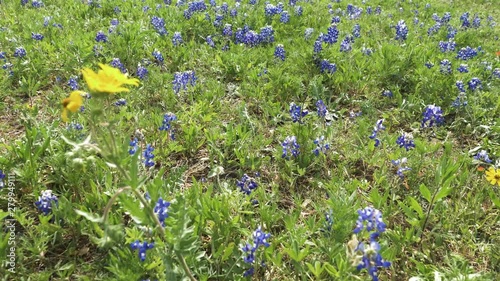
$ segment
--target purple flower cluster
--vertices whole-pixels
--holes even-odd
[[[446,52],[450,52],[455,51],[455,49],[456,43],[454,41],[450,40],[448,41],[440,41],[439,43],[439,47],[441,51],[441,52],[445,53]]]
[[[295,136],[288,136],[282,143],[282,158],[289,159],[290,159],[290,156],[297,157],[299,154],[300,145],[297,142],[297,140]]]
[[[298,122],[298,123],[302,123],[302,118],[306,116],[308,114],[308,110],[302,110],[302,107],[293,103],[290,104],[289,112],[292,119],[293,123]]]
[[[254,47],[260,44],[270,43],[274,42],[274,31],[272,26],[266,26],[261,28],[260,34],[254,31],[249,29],[249,27],[245,25],[244,28],[238,28],[235,34],[235,44],[243,43],[248,47]]]
[[[395,27],[396,31],[396,35],[395,39],[397,40],[401,40],[403,41],[407,39],[408,31],[408,29],[406,25],[404,20],[400,20],[396,26]]]
[[[326,106],[322,100],[318,100],[316,103],[317,111],[318,116],[321,118],[325,118],[328,113],[327,107]]]
[[[318,40],[320,40],[328,44],[333,44],[337,42],[338,41],[339,31],[337,28],[337,26],[335,24],[328,27],[327,32],[327,34],[321,34],[319,39],[318,37]]]
[[[183,40],[180,32],[175,32],[172,39],[172,44],[175,46],[177,46],[183,43]]]
[[[350,44],[354,43],[354,37],[350,35],[346,35],[346,36],[342,42],[340,44],[340,51],[343,52],[348,52],[352,50],[352,45]]]
[[[103,32],[102,31],[98,31],[96,35],[95,40],[96,42],[100,42],[104,43],[108,42],[108,38],[107,35]]]
[[[356,222],[356,226],[353,233],[357,234],[364,230],[368,232],[375,231],[380,234],[386,230],[386,225],[383,221],[382,214],[379,210],[371,207],[367,207],[364,209],[356,211],[358,212],[358,219]]]
[[[443,74],[451,74],[452,70],[452,66],[450,61],[447,59],[443,59],[440,63],[440,72]]]
[[[168,218],[168,207],[169,207],[171,203],[167,201],[164,200],[160,197],[155,205],[155,206],[153,210],[156,215],[157,215],[158,219],[163,227],[165,227],[165,219]]]
[[[397,169],[396,174],[402,179],[404,179],[404,172],[412,169],[410,168],[402,165],[406,164],[407,160],[407,159],[405,156],[404,158],[396,160],[393,160],[391,161],[393,165],[397,167]]]
[[[52,190],[45,190],[41,192],[41,196],[39,196],[38,201],[35,202],[35,204],[39,211],[40,211],[45,215],[47,215],[52,211],[53,207],[58,205],[58,199],[56,195],[52,194]]]
[[[154,247],[154,243],[141,242],[138,240],[137,240],[130,244],[131,249],[134,250],[138,250],[138,254],[139,258],[142,262],[144,262],[146,258],[146,251],[153,248]]]
[[[148,74],[148,70],[144,67],[139,64],[137,69],[137,73],[136,74],[139,79],[143,80],[147,78]]]
[[[363,10],[363,8],[357,7],[351,4],[348,4],[346,8],[347,16],[349,19],[354,20],[360,18],[362,14]]]
[[[153,16],[151,19],[151,23],[158,34],[163,35],[167,35],[168,33],[165,27],[165,23],[164,19],[156,16]]]
[[[408,151],[413,148],[415,148],[415,144],[413,138],[413,136],[409,133],[403,133],[401,136],[400,135],[396,141],[396,144],[401,148],[403,147]]]
[[[327,152],[330,148],[330,144],[326,143],[325,142],[325,138],[326,137],[322,136],[313,141],[313,142],[316,146],[316,147],[313,151],[313,153],[317,156],[319,156],[320,151],[321,152],[325,154],[327,153]]]
[[[336,72],[337,68],[335,63],[330,63],[328,60],[324,59],[320,62],[320,72],[323,73],[327,73],[332,74]]]
[[[118,99],[114,104],[114,105],[119,107],[120,106],[125,106],[127,104],[126,99],[122,98]]]
[[[473,158],[477,160],[486,162],[487,163],[491,163],[492,161],[489,157],[489,156],[486,150],[482,150],[478,152]]]
[[[241,179],[242,180],[238,180],[236,185],[240,188],[241,192],[245,193],[246,195],[250,195],[252,191],[258,187],[258,185],[255,181],[254,178],[251,177],[246,174],[245,173]]]
[[[39,41],[43,40],[44,36],[43,35],[38,33],[33,33],[32,31],[31,38],[38,41]]]
[[[481,85],[482,83],[480,79],[476,77],[473,77],[468,83],[468,89],[472,91],[476,91],[475,90],[482,87]]]
[[[468,66],[465,64],[459,64],[461,65],[457,68],[457,72],[458,71],[461,73],[468,73],[469,71]]]
[[[160,131],[164,131],[169,132],[170,130],[170,137],[173,141],[175,138],[174,131],[171,126],[172,126],[172,122],[177,120],[177,116],[175,114],[171,113],[166,113],[163,118],[162,124],[159,128]]]
[[[110,64],[112,67],[120,69],[121,72],[123,73],[127,73],[127,70],[121,62],[119,58],[113,58]]]
[[[144,158],[143,160],[145,167],[150,168],[148,167],[152,167],[156,164],[155,163],[153,160],[155,156],[153,153],[154,149],[150,144],[147,144],[146,148],[143,152],[143,156]]]
[[[135,138],[134,139],[130,141],[129,146],[130,146],[129,151],[128,150],[129,155],[134,155],[136,153],[138,146],[138,140],[139,139]]]
[[[27,54],[26,50],[22,47],[17,47],[14,52],[14,57],[17,57],[21,58],[26,56]]]
[[[423,128],[428,127],[438,126],[443,124],[444,122],[443,111],[442,113],[441,107],[433,105],[428,105],[423,113],[423,119],[421,123],[421,127]]]
[[[282,44],[278,44],[275,48],[274,56],[278,59],[284,61],[286,57],[286,53],[283,45]]]
[[[477,49],[472,48],[469,46],[462,48],[457,52],[457,54],[456,58],[459,59],[464,60],[468,60],[473,58],[478,55],[478,53]]]
[[[375,147],[377,147],[380,145],[380,141],[377,137],[378,133],[383,130],[385,130],[385,128],[383,125],[383,123],[384,119],[379,119],[376,123],[376,125],[375,125],[371,135],[370,134],[369,138],[374,140],[375,142]]]
[[[187,90],[188,85],[195,86],[197,78],[194,71],[186,71],[184,72],[176,72],[174,75],[174,79],[172,83],[175,94],[180,94],[178,93],[182,90],[181,89],[185,91]]]
[[[268,233],[264,233],[259,226],[253,233],[253,244],[247,243],[241,247],[244,255],[243,259],[245,263],[252,264],[255,262],[255,254],[258,248],[262,246],[266,248],[270,246],[267,240],[272,236]],[[253,275],[254,268],[253,266],[243,274],[245,277]]]

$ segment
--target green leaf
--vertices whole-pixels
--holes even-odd
[[[420,218],[422,218],[424,215],[422,207],[420,205],[417,200],[412,197],[408,197],[408,199],[413,210],[417,212]]]
[[[426,184],[421,184],[419,187],[420,192],[423,197],[427,202],[431,202],[432,196],[430,190],[424,185]]]
[[[441,187],[441,188],[437,194],[435,198],[435,202],[436,202],[449,195],[453,189],[452,187],[448,186],[443,186],[445,187]]]
[[[80,210],[75,209],[75,212],[79,215],[83,216],[84,217],[88,220],[92,222],[98,223],[102,223],[103,221],[103,217],[95,215],[91,213],[90,213]]]
[[[491,199],[493,203],[496,207],[500,208],[500,198],[496,196],[495,191],[494,193],[493,189],[490,189],[489,192],[490,199]]]
[[[234,249],[236,243],[232,242],[228,244],[228,245],[224,250],[224,252],[221,259],[222,262],[226,261],[232,253]]]

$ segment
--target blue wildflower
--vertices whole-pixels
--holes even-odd
[[[415,144],[413,138],[413,136],[409,133],[403,133],[402,135],[397,138],[396,143],[401,148],[403,147],[408,151],[413,148],[415,148]]]
[[[459,64],[461,65],[457,68],[457,72],[458,71],[461,73],[468,73],[469,71],[468,66],[465,64]]]
[[[363,48],[361,50],[363,54],[367,56],[371,56],[373,52],[374,51],[370,48],[361,47]]]
[[[112,67],[120,69],[121,72],[123,73],[127,73],[127,70],[121,62],[119,58],[113,58],[111,62],[110,63],[110,64]]]
[[[466,92],[464,83],[460,80],[456,82],[456,85],[460,93],[461,92]]]
[[[482,150],[478,152],[473,158],[477,160],[486,162],[487,163],[491,163],[492,161],[489,157],[488,152],[486,150]]]
[[[255,255],[258,248],[262,246],[267,248],[271,245],[266,241],[272,236],[268,233],[263,233],[260,226],[253,232],[253,244],[247,243],[241,247],[244,255],[243,259],[245,263],[253,264],[255,261]],[[254,271],[253,265],[249,270],[245,271],[244,275],[245,277],[253,275]]]
[[[52,190],[45,190],[41,192],[41,196],[39,196],[38,201],[34,202],[39,211],[41,211],[44,215],[48,215],[52,210],[54,206],[57,207],[58,205],[58,199],[56,195],[52,194]]]
[[[240,188],[241,192],[245,193],[246,195],[250,195],[252,191],[258,187],[258,185],[252,177],[250,177],[246,174],[245,173],[241,179],[242,180],[238,180],[236,185]]]
[[[351,45],[354,41],[353,37],[349,35],[347,35],[344,40],[340,43],[340,51],[343,52],[348,52],[352,50],[352,45]]]
[[[466,60],[471,59],[478,55],[478,54],[477,50],[472,48],[469,46],[462,48],[457,52],[457,56],[456,57],[457,59]]]
[[[300,146],[297,142],[297,140],[295,136],[288,136],[282,143],[282,158],[289,159],[290,159],[290,156],[296,157],[300,154],[299,150]]]
[[[174,92],[177,94],[179,93],[181,89],[185,91],[187,90],[188,85],[195,86],[197,78],[194,71],[186,71],[184,72],[176,72],[174,75],[174,79],[172,82]]]
[[[379,252],[381,247],[375,239],[371,239],[370,243],[368,244],[362,242],[357,245],[355,251],[360,253],[361,257],[356,268],[359,270],[366,269],[368,273],[371,277],[373,281],[378,281],[377,271],[379,267],[386,268],[390,267],[391,263],[387,261],[383,260]]]
[[[470,27],[469,14],[469,12],[466,12],[461,15],[460,19],[462,23],[462,25],[461,23],[462,28],[466,29]]]
[[[134,250],[138,250],[138,254],[139,258],[142,262],[144,262],[146,258],[146,251],[153,248],[154,247],[154,243],[141,242],[138,240],[137,240],[130,244],[131,249]]]
[[[163,228],[164,226],[165,228],[165,219],[168,218],[168,207],[169,207],[171,203],[167,201],[164,200],[160,197],[155,205],[154,210],[154,212],[157,216]]]
[[[149,144],[147,144],[146,148],[143,152],[143,154],[144,160],[143,160],[145,167],[150,168],[148,167],[152,167],[156,164],[155,163],[153,160],[155,156],[152,152],[154,151],[154,148]]]
[[[304,36],[305,40],[309,40],[311,38],[312,34],[314,31],[314,29],[312,28],[306,28],[304,34]]]
[[[454,41],[450,40],[448,41],[440,41],[439,43],[439,47],[441,51],[441,52],[445,53],[446,52],[451,52],[455,50],[456,43]]]
[[[223,30],[222,29],[222,34],[227,37],[231,37],[233,35],[232,26],[231,24],[225,24]]]
[[[423,119],[421,123],[421,127],[423,128],[428,127],[438,126],[443,124],[444,122],[443,111],[442,113],[441,107],[433,105],[428,105],[425,109],[423,113]]]
[[[78,78],[75,76],[71,76],[68,81],[67,84],[70,88],[70,89],[74,91],[74,90],[78,90],[79,88],[79,86],[77,80]]]
[[[135,138],[134,139],[130,141],[129,145],[130,147],[128,152],[130,155],[134,155],[136,153],[138,146],[138,140],[139,139]]]
[[[330,63],[328,60],[324,59],[320,62],[320,72],[322,73],[326,72],[327,73],[332,74],[336,72],[337,68],[335,63]]]
[[[295,14],[298,16],[302,16],[303,12],[303,8],[300,6],[296,6],[295,9]]]
[[[180,32],[175,32],[172,39],[172,44],[175,46],[177,46],[183,43],[183,40]]]
[[[352,33],[354,37],[358,38],[361,37],[360,30],[361,29],[359,24],[355,24],[353,28],[353,29]]]
[[[320,137],[314,140],[313,142],[316,146],[316,147],[313,151],[313,153],[317,156],[319,156],[320,151],[321,152],[325,154],[327,153],[330,148],[330,144],[326,143],[325,142],[325,138],[324,136],[320,136]]]
[[[116,106],[125,106],[127,104],[126,99],[122,98],[118,99],[114,104]]]
[[[337,24],[341,22],[341,18],[338,16],[334,16],[331,21],[331,24]]]
[[[322,40],[319,38],[315,41],[314,46],[314,53],[316,54],[322,51],[323,47],[322,46]]]
[[[43,40],[44,36],[43,35],[38,33],[33,33],[32,31],[31,38],[38,41]]]
[[[106,34],[104,32],[100,31],[98,31],[96,35],[95,40],[97,42],[102,42],[104,43],[108,42],[108,38]]]
[[[428,69],[432,68],[434,65],[434,64],[430,62],[426,62],[425,65]]]
[[[32,7],[37,8],[39,8],[44,6],[44,3],[40,0],[32,0]]]
[[[22,47],[17,47],[14,52],[14,57],[17,57],[21,58],[26,56],[27,54],[26,50]]]
[[[156,50],[152,52],[152,55],[159,64],[162,64],[164,61],[164,59],[162,55],[159,51]]]
[[[467,97],[465,93],[466,92],[460,92],[457,97],[452,103],[451,106],[455,108],[458,108],[462,106],[464,107],[467,106],[468,102],[467,101]]]
[[[210,47],[215,48],[215,44],[212,38],[213,37],[209,35],[209,36],[206,37],[206,42]]]
[[[158,34],[163,35],[167,35],[168,33],[165,27],[165,24],[164,19],[156,16],[153,16],[151,19],[151,23]]]
[[[282,44],[278,44],[275,48],[274,56],[279,59],[283,61],[285,60],[286,54],[285,50]]]
[[[371,207],[366,207],[363,209],[358,210],[358,219],[356,222],[356,228],[352,231],[357,234],[364,230],[368,232],[375,231],[378,233],[383,233],[386,229],[386,225],[383,221],[382,214],[379,210]]]
[[[327,107],[326,106],[322,100],[318,100],[316,103],[317,111],[318,116],[321,118],[325,118],[325,117],[328,113]]]
[[[468,86],[469,90],[474,91],[478,88],[481,88],[481,80],[479,78],[475,77],[473,78],[468,82]]]
[[[375,142],[375,147],[377,147],[380,145],[380,141],[377,137],[378,133],[383,130],[385,130],[385,128],[383,125],[383,123],[384,119],[379,119],[376,123],[376,125],[375,125],[371,135],[370,134],[369,138],[374,140]]]
[[[160,131],[166,131],[166,132],[170,131],[170,136],[173,141],[175,139],[174,130],[171,128],[172,122],[177,120],[177,116],[175,114],[171,113],[166,113],[163,118],[162,124],[159,128]]]
[[[407,38],[408,33],[408,29],[406,25],[404,20],[400,20],[396,26],[395,25],[396,31],[396,35],[395,39],[398,40],[406,40]]]
[[[4,181],[3,181],[6,176],[0,168],[0,189],[2,189],[5,185]]]
[[[493,70],[492,73],[492,77],[498,79],[500,79],[500,68],[497,68]]]
[[[393,95],[392,91],[386,89],[386,91],[385,89],[382,93],[382,97],[383,96],[391,98],[393,97]]]
[[[259,34],[259,39],[261,43],[273,43],[275,39],[274,36],[274,31],[272,27],[273,26],[264,26],[266,27],[262,27]]]
[[[397,175],[402,179],[404,179],[404,172],[412,169],[410,168],[402,165],[406,164],[407,160],[406,156],[405,158],[400,159],[396,160],[391,160],[392,164],[398,168],[396,172]]]
[[[322,34],[322,38],[320,39],[324,40],[322,41],[328,44],[333,44],[337,42],[338,40],[339,31],[338,30],[336,25],[331,25],[327,30],[327,34]]]
[[[452,70],[451,62],[449,60],[445,59],[443,59],[440,63],[440,72],[443,74],[451,74]]]
[[[297,105],[291,102],[289,112],[294,123],[297,122],[302,123],[302,118],[308,114],[308,111],[306,110],[302,110],[302,107]]]
[[[148,75],[148,70],[144,67],[139,64],[137,69],[137,73],[136,73],[138,78],[142,80],[146,79]]]
[[[280,18],[280,22],[283,23],[288,23],[290,19],[290,16],[287,11],[283,11],[281,14]]]

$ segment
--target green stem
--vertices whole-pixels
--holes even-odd
[[[107,221],[108,215],[112,205],[118,196],[120,194],[126,191],[131,190],[131,188],[130,186],[126,186],[126,187],[121,188],[114,194],[113,195],[108,202],[104,210],[103,219],[103,223],[106,223]]]

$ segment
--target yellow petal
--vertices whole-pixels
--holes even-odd
[[[66,108],[64,108],[62,112],[62,116],[61,114],[62,119],[64,122],[68,122],[68,113]]]

